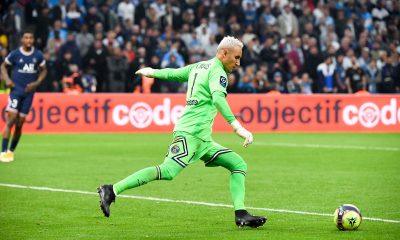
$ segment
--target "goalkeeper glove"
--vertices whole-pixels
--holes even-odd
[[[245,140],[243,146],[246,147],[251,144],[253,143],[253,135],[247,130],[242,126],[238,120],[235,120],[235,121],[231,123],[231,125],[235,133],[239,136]]]
[[[139,70],[135,72],[135,74],[140,75],[151,78],[155,77],[154,76],[154,71],[155,71],[153,68],[149,67],[144,67],[146,68],[139,69]]]

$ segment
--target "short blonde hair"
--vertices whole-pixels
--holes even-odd
[[[230,36],[225,36],[218,45],[217,50],[218,52],[221,49],[227,48],[231,48],[238,47],[243,48],[243,43],[238,39],[234,37]]]

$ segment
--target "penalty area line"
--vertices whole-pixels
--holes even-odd
[[[163,202],[180,203],[188,204],[193,205],[199,205],[213,207],[233,208],[233,206],[228,204],[222,204],[205,202],[197,201],[179,200],[162,198],[150,197],[139,196],[129,195],[118,195],[119,198],[123,198],[138,199],[142,200]],[[55,192],[70,193],[74,193],[86,195],[98,195],[98,193],[78,190],[74,190],[62,189],[46,187],[28,186],[12,184],[0,183],[0,187],[16,188],[23,189],[28,189],[42,191]],[[333,214],[329,214],[313,212],[307,212],[294,210],[278,209],[267,208],[253,207],[247,207],[247,209],[253,210],[257,210],[271,212],[290,213],[294,214],[307,215],[311,215],[322,216],[333,217]],[[363,217],[364,220],[378,221],[392,223],[400,223],[400,220],[394,220],[378,218],[367,217]]]

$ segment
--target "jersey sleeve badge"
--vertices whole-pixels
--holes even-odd
[[[227,87],[227,81],[226,77],[222,76],[220,76],[220,85],[225,88]]]

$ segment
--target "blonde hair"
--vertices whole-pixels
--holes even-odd
[[[231,48],[238,47],[243,48],[243,43],[238,39],[234,37],[230,36],[225,36],[218,45],[217,50],[218,51],[225,48]]]

